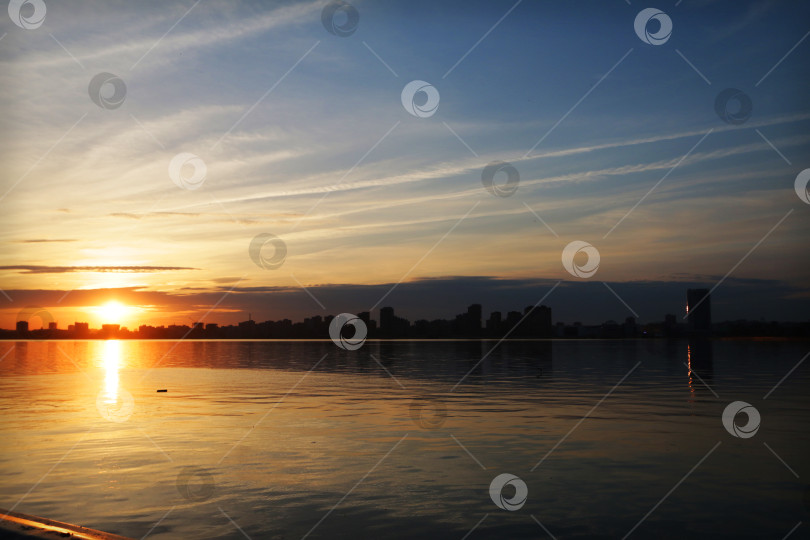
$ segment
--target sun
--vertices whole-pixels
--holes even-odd
[[[129,307],[124,305],[117,301],[112,300],[97,308],[97,313],[104,324],[115,323],[120,323],[122,318],[126,317],[131,311]]]

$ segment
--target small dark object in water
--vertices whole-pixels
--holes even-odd
[[[159,393],[163,393],[167,392],[167,389],[158,389],[157,392]]]

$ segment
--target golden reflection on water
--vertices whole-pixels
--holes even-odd
[[[122,366],[122,357],[121,342],[117,340],[109,340],[104,343],[104,348],[102,358],[102,366],[105,371],[105,381],[104,385],[105,399],[105,403],[110,404],[114,404],[118,402],[119,386],[119,371]]]

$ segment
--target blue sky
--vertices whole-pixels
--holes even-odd
[[[4,96],[1,187],[3,263],[0,286],[11,298],[3,315],[13,318],[36,289],[53,293],[36,299],[63,320],[83,317],[89,305],[64,293],[75,289],[136,290],[189,299],[187,318],[204,314],[209,296],[237,287],[211,317],[223,321],[241,318],[247,306],[268,305],[257,317],[284,317],[267,290],[330,291],[446,277],[581,281],[565,271],[559,256],[568,242],[581,239],[598,248],[602,260],[593,281],[632,285],[647,282],[716,283],[731,270],[737,286],[719,285],[714,295],[728,317],[806,319],[808,306],[806,240],[810,211],[792,189],[797,174],[810,166],[809,39],[810,6],[789,2],[669,1],[651,5],[623,1],[563,2],[351,2],[361,17],[356,32],[345,38],[328,33],[320,20],[324,2],[48,2],[43,26],[25,31],[5,16],[0,24],[0,75]],[[512,197],[494,197],[481,186],[481,170],[495,159],[511,163],[520,172],[520,186]],[[648,45],[635,34],[633,20],[646,7],[656,7],[672,18],[673,34],[663,46]],[[126,82],[126,98],[120,108],[105,110],[89,100],[87,83],[99,72],[110,72]],[[427,81],[440,92],[436,114],[420,119],[404,110],[399,93],[412,80]],[[281,268],[266,271],[249,259],[248,244],[259,233],[272,233],[287,243],[288,255]],[[185,190],[172,183],[166,169],[175,154],[193,153],[206,163],[207,175],[200,189]],[[725,88],[737,88],[751,97],[754,113],[740,126],[724,123],[715,112],[715,97]],[[599,299],[582,293],[591,308],[579,320],[621,318],[626,311],[610,293]],[[448,316],[464,308],[432,292],[408,316]],[[178,309],[152,297],[130,319],[157,320]],[[351,292],[330,300],[327,312],[359,310]],[[781,302],[747,302],[745,287],[758,299],[775,290]],[[302,295],[301,314],[318,312],[321,307]],[[664,306],[650,320],[677,308]]]

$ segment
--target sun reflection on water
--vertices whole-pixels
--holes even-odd
[[[105,395],[105,403],[114,404],[118,402],[119,384],[119,372],[122,363],[121,342],[117,340],[110,340],[105,342],[102,360],[105,371],[105,383],[104,387]]]

